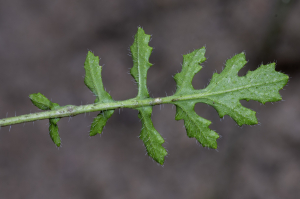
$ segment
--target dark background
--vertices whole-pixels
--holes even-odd
[[[243,75],[249,70],[254,70],[262,63],[277,62],[277,70],[288,74],[291,78],[284,90],[280,91],[285,102],[268,103],[264,105],[253,101],[241,103],[256,111],[260,124],[255,126],[246,126],[240,127],[228,116],[221,120],[215,110],[207,105],[197,104],[195,112],[214,123],[210,126],[222,136],[218,141],[218,150],[205,149],[194,139],[189,139],[183,126],[183,121],[174,121],[175,108],[170,105],[156,106],[153,111],[154,126],[167,141],[163,146],[167,148],[169,154],[163,167],[159,165],[146,155],[146,151],[142,141],[138,137],[141,127],[136,110],[124,109],[116,112],[108,122],[101,136],[89,137],[89,127],[96,113],[62,119],[58,124],[63,145],[58,149],[52,142],[48,134],[48,122],[46,120],[0,128],[0,198],[26,198],[35,199],[70,198],[74,199],[89,198],[161,198],[250,199],[300,199],[300,108],[299,104],[300,66],[300,2],[295,0],[245,0],[241,1],[227,0],[126,0],[84,0],[43,0],[0,0],[0,118],[10,117],[39,111],[28,98],[28,94],[40,92],[60,105],[72,104],[76,105],[92,103],[95,99],[83,82],[84,70],[83,66],[87,52],[91,50],[101,58],[100,63],[103,67],[103,81],[106,89],[116,101],[136,97],[137,87],[128,73],[133,64],[128,49],[132,42],[138,26],[142,26],[147,34],[153,35],[149,46],[155,47],[149,61],[154,64],[148,71],[148,86],[152,97],[171,95],[175,90],[175,82],[171,76],[181,70],[182,55],[206,45],[208,59],[200,73],[195,76],[193,84],[196,89],[205,88],[214,71],[221,72],[226,59],[245,50],[248,63],[239,74]]]

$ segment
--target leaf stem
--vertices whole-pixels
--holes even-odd
[[[122,101],[116,101],[105,103],[99,103],[84,105],[77,106],[73,105],[67,105],[55,110],[46,111],[34,113],[13,117],[8,118],[0,119],[0,127],[16,124],[46,119],[53,118],[59,118],[73,116],[84,113],[88,112],[92,112],[110,110],[121,108],[133,108],[133,109],[145,106],[151,106],[158,105],[164,103],[171,103],[173,98],[177,97],[170,98],[169,96],[164,98],[150,98],[141,100],[137,100],[136,98],[131,99]]]

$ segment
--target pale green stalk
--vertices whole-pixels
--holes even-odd
[[[152,98],[141,100],[136,100],[135,98],[127,100],[121,101],[116,101],[107,103],[103,103],[83,105],[79,106],[71,105],[64,106],[56,110],[45,111],[41,112],[28,114],[9,118],[0,119],[0,127],[16,124],[52,118],[57,118],[68,117],[89,112],[94,112],[98,111],[111,110],[122,108],[131,108],[133,109],[145,106],[154,105],[158,105],[164,103],[171,103],[173,99],[175,99],[178,97],[165,97],[163,98]]]

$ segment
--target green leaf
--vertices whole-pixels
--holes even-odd
[[[55,110],[60,108],[59,104],[55,103],[52,103],[50,100],[40,93],[35,93],[37,94],[30,94],[29,96],[33,104],[39,108],[43,110]],[[61,118],[50,118],[49,121],[49,134],[53,142],[59,147],[61,143],[61,140],[58,132],[58,128],[57,123],[60,119]]]
[[[163,165],[164,161],[164,157],[168,154],[167,153],[166,149],[161,146],[164,142],[164,140],[154,127],[151,119],[152,107],[153,106],[145,106],[147,107],[138,108],[139,112],[139,115],[138,115],[142,122],[142,128],[139,138],[143,141],[147,151],[148,155],[154,159],[154,160],[162,165]]]
[[[266,65],[262,65],[254,71],[249,71],[246,76],[240,77],[238,75],[239,70],[246,64],[245,56],[244,52],[236,55],[227,61],[224,70],[219,74],[215,73],[212,78],[209,85],[198,94],[202,95],[202,99],[198,102],[204,102],[214,107],[218,111],[220,118],[227,114],[236,121],[238,125],[248,124],[249,125],[257,124],[257,119],[255,115],[256,112],[242,106],[239,100],[254,100],[262,103],[279,101],[282,100],[281,96],[279,92],[286,84],[288,81],[288,76],[282,73],[275,71],[275,63],[271,63]]]
[[[164,140],[154,127],[151,118],[152,110],[152,106],[168,103],[176,104],[176,120],[184,120],[184,124],[189,138],[196,138],[203,147],[217,148],[217,140],[219,136],[217,133],[209,128],[211,122],[199,116],[194,110],[196,103],[205,103],[214,107],[220,117],[228,115],[236,121],[238,125],[249,124],[247,125],[257,124],[256,112],[241,105],[240,100],[254,100],[262,103],[278,101],[282,99],[279,92],[288,82],[288,76],[279,72],[275,71],[275,63],[264,65],[253,71],[249,71],[245,76],[239,77],[238,73],[243,66],[247,63],[245,59],[245,54],[241,53],[236,55],[227,61],[224,70],[219,74],[215,72],[209,84],[205,89],[195,90],[192,85],[192,81],[194,77],[202,68],[201,64],[206,60],[204,47],[183,56],[182,71],[174,76],[177,86],[176,93],[172,96],[163,97],[154,99],[150,98],[147,86],[147,71],[153,65],[148,61],[153,48],[149,46],[150,36],[146,34],[142,28],[138,28],[134,41],[130,48],[134,64],[130,71],[138,86],[138,93],[135,98],[117,102],[113,100],[111,96],[104,89],[101,76],[102,68],[99,64],[99,57],[95,56],[92,52],[88,52],[84,66],[86,73],[84,81],[87,87],[93,92],[96,97],[94,104],[81,106],[68,105],[61,108],[57,103],[52,102],[40,93],[32,94],[29,96],[34,105],[43,110],[56,110],[14,117],[10,118],[0,119],[0,126],[6,126],[17,123],[33,121],[41,119],[49,118],[49,134],[54,143],[59,147],[61,143],[57,124],[61,117],[72,116],[86,112],[101,111],[94,119],[90,131],[90,136],[101,134],[106,123],[113,113],[115,109],[126,108],[131,108],[139,111],[138,115],[142,123],[142,129],[139,137],[143,142],[149,156],[162,165],[167,152],[162,145]]]
[[[194,110],[195,104],[195,102],[189,101],[187,102],[179,102],[175,103],[176,105],[176,115],[175,119],[178,120],[184,119],[184,123],[187,133],[188,137],[192,138],[196,138],[203,147],[208,147],[216,149],[217,148],[217,144],[216,139],[218,139],[219,135],[214,131],[208,128],[211,123],[211,121],[205,119],[196,114]]]
[[[85,77],[84,82],[89,89],[95,94],[96,98],[95,103],[102,102],[102,103],[107,102],[111,102],[112,100],[111,96],[105,90],[103,86],[101,74],[102,70],[102,66],[99,65],[99,57],[94,55],[93,53],[89,51],[87,56],[86,59],[84,66],[86,74]]]
[[[202,68],[201,64],[200,66],[199,64],[203,63],[206,59],[204,55],[206,50],[205,51],[205,47],[202,48],[197,50],[196,50],[191,53],[184,55],[183,56],[183,60],[182,71],[174,76],[175,82],[176,80],[177,87],[175,95],[179,95],[183,94],[188,93],[194,90],[193,86],[192,85],[192,81],[195,74],[199,72]]]
[[[151,65],[153,64],[149,63],[149,58],[150,56],[152,51],[152,47],[148,46],[148,44],[150,40],[150,35],[145,34],[144,30],[143,29],[139,27],[134,39],[134,42],[130,48],[132,55],[134,65],[133,66],[130,71],[131,74],[137,83],[138,85],[138,93],[137,98],[140,99],[148,98],[149,96],[148,90],[147,87],[147,72]]]
[[[34,94],[30,94],[29,97],[33,104],[37,107],[42,110],[50,110],[52,106],[53,106],[51,101],[44,96],[44,95],[40,93],[36,93]]]
[[[247,63],[245,59],[245,54],[241,53],[236,55],[227,61],[224,69],[220,74],[214,73],[209,85],[205,89],[199,90],[195,90],[191,83],[195,74],[200,71],[202,67],[198,65],[205,60],[204,55],[205,49],[202,48],[184,56],[183,68],[181,72],[176,74],[174,78],[177,84],[177,90],[174,96],[180,97],[184,96],[190,100],[175,103],[177,110],[176,120],[183,119],[189,137],[195,137],[203,146],[207,146],[213,148],[217,147],[216,142],[214,140],[218,138],[217,134],[209,129],[210,122],[202,118],[195,113],[194,108],[195,104],[200,102],[208,104],[214,107],[221,117],[228,115],[236,121],[238,125],[249,124],[247,125],[257,124],[257,119],[255,115],[255,112],[241,105],[240,100],[254,100],[262,103],[278,101],[282,99],[278,91],[283,88],[288,81],[288,76],[279,72],[275,72],[275,63],[260,66],[259,68],[254,71],[249,71],[246,76],[240,77],[238,75],[239,70]]]
[[[101,134],[105,125],[107,121],[112,115],[114,112],[114,110],[109,110],[107,111],[103,111],[98,114],[94,119],[92,125],[91,124],[90,136],[95,136],[97,134]]]
[[[58,132],[58,128],[57,123],[60,119],[61,118],[56,118],[52,119],[49,119],[49,133],[52,140],[56,145],[58,147],[60,147],[61,143],[61,140]]]
[[[49,120],[49,133],[52,140],[56,145],[58,147],[60,147],[61,143],[61,139],[59,135],[58,128],[58,124],[57,126],[58,121],[62,118],[52,118],[50,119]],[[56,110],[60,108],[59,104],[55,103],[52,103],[51,111],[52,110]]]
[[[130,72],[133,77],[138,85],[138,94],[136,98],[137,100],[141,99],[145,99],[149,98],[149,93],[147,87],[147,70],[153,65],[148,61],[152,51],[152,47],[148,46],[150,39],[150,35],[145,34],[144,30],[139,27],[134,39],[134,42],[130,48],[132,55],[134,65],[131,69]],[[141,131],[140,138],[143,141],[147,151],[148,155],[154,159],[154,160],[162,165],[164,162],[164,158],[167,154],[166,150],[162,147],[162,143],[164,143],[164,141],[160,134],[155,129],[151,120],[152,106],[145,106],[147,107],[137,108],[138,112],[139,110],[139,115],[138,115],[142,122],[143,127]]]
[[[84,66],[86,73],[84,81],[87,87],[95,94],[96,98],[95,103],[100,103],[111,102],[113,101],[110,95],[105,90],[103,86],[101,74],[102,68],[103,67],[99,65],[99,57],[94,55],[93,53],[89,51],[85,62]],[[93,136],[97,134],[97,133],[101,134],[102,130],[104,127],[107,121],[112,115],[114,111],[115,110],[107,110],[109,111],[104,111],[100,112],[96,118],[94,120],[91,126],[90,132],[90,136]]]

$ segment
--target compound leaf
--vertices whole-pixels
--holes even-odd
[[[152,107],[150,106],[145,106],[147,107],[138,108],[139,112],[139,115],[138,115],[142,122],[142,128],[139,138],[143,141],[147,151],[148,155],[154,159],[154,160],[162,165],[163,165],[164,161],[164,157],[168,154],[167,153],[166,149],[161,146],[164,142],[164,140],[154,127],[151,119]]]
[[[219,74],[215,72],[209,84],[206,88],[199,90],[195,90],[192,85],[192,81],[194,77],[202,68],[201,64],[206,60],[204,47],[183,56],[182,71],[174,76],[177,86],[176,93],[172,96],[154,99],[150,98],[147,86],[147,71],[153,65],[148,61],[153,48],[148,45],[151,36],[146,34],[143,29],[139,27],[134,39],[133,43],[130,47],[134,64],[130,72],[138,85],[138,93],[135,98],[119,102],[115,102],[110,95],[104,89],[101,76],[102,68],[99,64],[99,57],[94,55],[92,52],[88,52],[84,65],[86,73],[84,82],[89,89],[93,92],[96,97],[93,105],[83,106],[77,107],[72,105],[61,107],[56,103],[52,102],[40,93],[31,94],[29,97],[34,105],[40,109],[45,110],[63,110],[42,113],[43,118],[49,118],[49,134],[52,140],[59,148],[61,141],[57,124],[61,118],[56,117],[66,117],[65,110],[73,116],[82,113],[85,109],[89,112],[97,110],[102,110],[93,120],[90,131],[90,137],[101,133],[106,123],[117,108],[132,108],[139,111],[138,116],[141,120],[142,124],[142,129],[139,137],[143,142],[146,148],[148,155],[160,164],[164,164],[164,159],[167,154],[166,149],[162,146],[164,140],[154,127],[151,117],[152,111],[152,106],[164,103],[171,103],[176,105],[176,120],[184,120],[184,124],[189,138],[195,138],[204,147],[217,148],[217,140],[219,136],[217,133],[209,128],[211,121],[205,119],[196,114],[194,109],[196,103],[205,103],[215,108],[221,118],[228,114],[238,125],[249,124],[247,125],[257,124],[256,112],[241,105],[240,100],[254,100],[262,103],[278,101],[282,99],[279,92],[287,83],[289,77],[282,73],[275,71],[275,63],[264,65],[253,71],[249,71],[245,76],[239,77],[238,73],[243,66],[247,63],[245,59],[245,54],[241,53],[236,55],[227,61],[224,70]],[[9,118],[0,120],[0,124],[8,125],[18,123],[22,121],[33,121],[40,118],[38,113],[32,117],[27,115],[16,118]]]
[[[84,66],[86,73],[85,77],[84,82],[86,85],[95,95],[96,96],[95,103],[100,103],[111,102],[113,101],[110,95],[105,90],[103,86],[101,74],[102,70],[102,66],[99,65],[99,57],[94,55],[93,53],[89,51],[87,56],[86,59]],[[93,136],[97,134],[97,133],[101,134],[104,127],[107,121],[112,115],[114,111],[115,110],[109,110],[107,111],[102,111],[95,117],[91,126],[90,132],[90,136]]]

